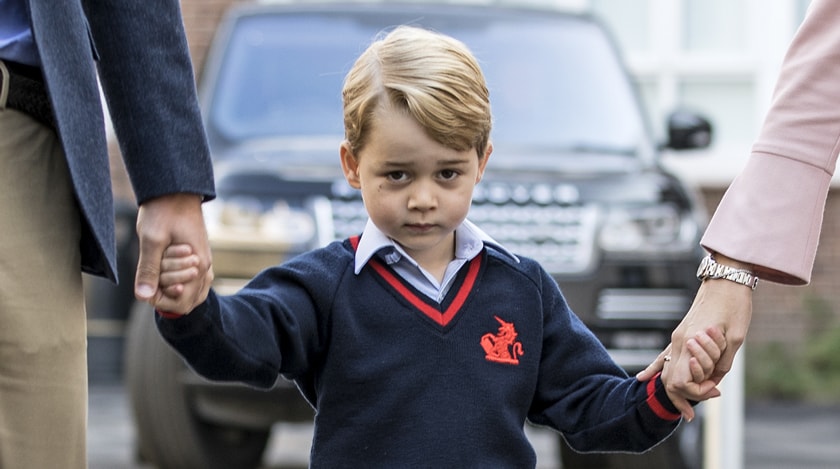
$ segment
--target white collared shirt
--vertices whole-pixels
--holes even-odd
[[[438,302],[442,301],[461,267],[481,252],[485,244],[492,244],[518,262],[518,258],[474,224],[466,219],[455,231],[455,257],[448,265],[442,282],[438,282],[434,276],[419,265],[415,260],[410,257],[400,245],[389,238],[369,219],[368,220],[356,251],[354,271],[357,275],[367,262],[375,255],[391,267],[403,278],[421,292]]]

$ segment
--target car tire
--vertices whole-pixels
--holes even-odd
[[[193,373],[185,365],[182,359],[161,338],[154,323],[154,313],[150,305],[136,301],[131,310],[127,331],[124,376],[135,423],[138,459],[152,464],[159,469],[178,468],[255,468],[259,466],[270,435],[270,430],[259,430],[225,426],[203,421],[194,411],[191,392],[182,378],[187,373]]]

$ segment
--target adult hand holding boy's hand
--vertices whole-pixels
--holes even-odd
[[[685,352],[682,357],[686,360],[685,371],[689,374],[688,379],[678,375],[678,381],[674,382],[674,372],[675,364],[671,353],[673,348],[670,344],[647,368],[636,375],[638,380],[645,381],[652,379],[661,371],[661,378],[669,398],[687,421],[693,420],[695,414],[690,401],[701,401],[720,396],[720,392],[717,388],[721,378],[712,374],[727,346],[725,337],[720,328],[711,327],[706,330],[697,333],[685,342]]]
[[[725,334],[726,346],[713,371],[705,377],[720,382],[727,373],[731,370],[736,353],[743,343],[751,320],[753,290],[725,279],[709,279],[702,282],[694,301],[687,314],[672,334],[672,344],[674,348],[674,366],[673,373],[675,386],[689,387],[691,380],[687,369],[684,343],[699,331],[711,328],[717,328]],[[742,266],[722,256],[718,256],[722,262],[741,268]]]
[[[148,302],[159,310],[183,314],[192,310],[206,297],[213,279],[210,248],[201,206],[202,201],[199,195],[182,193],[162,196],[144,202],[139,209],[137,223],[137,231],[140,242],[140,250],[135,285],[135,295],[139,300]],[[165,249],[176,244],[184,244],[189,246],[196,257],[195,277],[183,282],[181,288],[165,290],[160,287],[161,264]]]

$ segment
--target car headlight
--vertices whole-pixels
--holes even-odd
[[[693,218],[684,215],[673,205],[659,205],[644,207],[626,207],[611,210],[607,215],[599,235],[600,246],[605,252],[684,252],[693,248],[698,230],[698,226]]]
[[[237,196],[225,199],[219,199],[204,205],[204,212],[211,244],[214,248],[236,248],[246,250],[268,250],[273,251],[305,248],[311,243],[317,232],[313,216],[304,209],[292,207],[285,200],[277,200],[268,204],[254,197],[244,196]]]

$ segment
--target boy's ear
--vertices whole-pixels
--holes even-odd
[[[360,183],[358,163],[356,156],[351,149],[349,142],[345,140],[341,143],[340,150],[340,158],[343,172],[346,180],[350,186],[356,189],[360,189]]]
[[[491,154],[493,150],[492,142],[488,142],[485,152],[482,158],[479,159],[479,164],[478,171],[476,179],[476,184],[481,181],[488,161]]]

